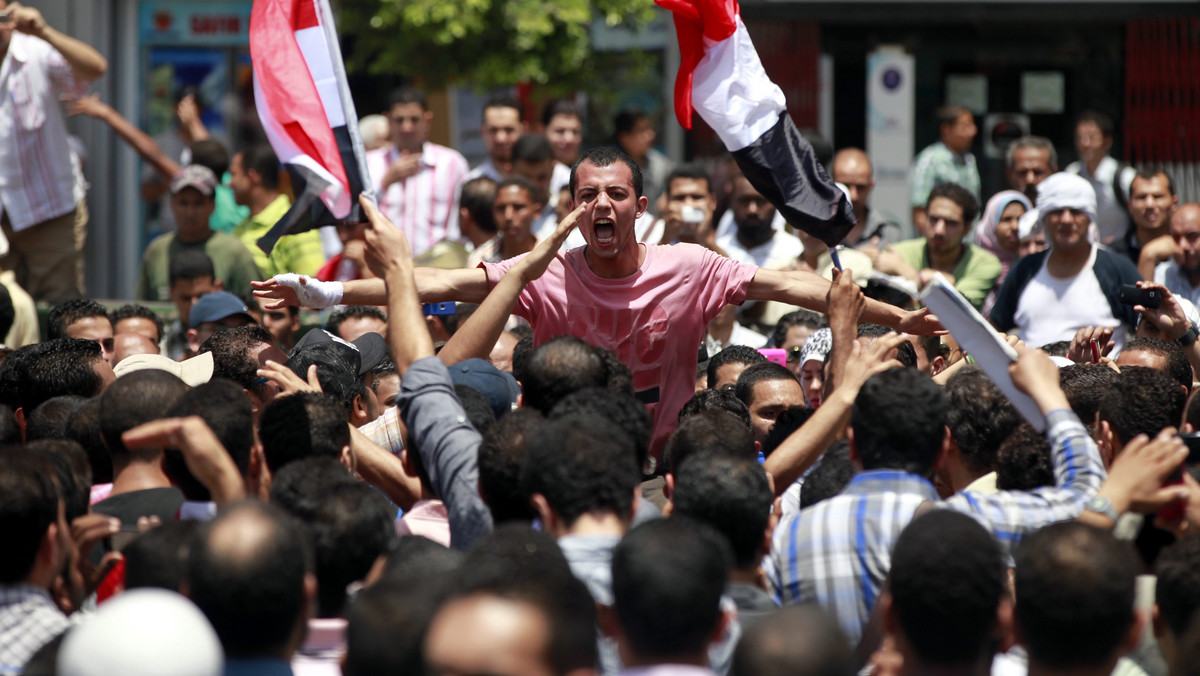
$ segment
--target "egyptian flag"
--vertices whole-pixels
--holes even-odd
[[[679,123],[690,130],[693,110],[718,134],[750,183],[778,209],[787,222],[834,247],[856,223],[849,201],[817,161],[811,146],[801,135],[788,115],[783,91],[768,78],[741,18],[736,0],[655,0],[659,5],[673,12],[682,60],[675,84],[675,111]]]
[[[257,244],[268,254],[280,237],[332,224],[363,221],[357,199],[366,184],[367,173],[363,147],[328,0],[255,0],[252,10],[249,37],[254,76],[254,92],[258,115],[270,144],[290,175],[296,198],[291,208]]]

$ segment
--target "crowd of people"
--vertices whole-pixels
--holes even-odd
[[[488,160],[473,169],[458,151],[428,141],[433,112],[419,89],[394,91],[386,115],[362,121],[373,196],[359,199],[368,222],[284,236],[268,255],[255,243],[290,206],[289,185],[268,145],[229,150],[203,127],[191,97],[181,97],[174,142],[151,138],[85,90],[106,66],[98,53],[48,26],[35,8],[0,2],[0,170],[0,204],[11,256],[54,249],[64,262],[13,265],[0,282],[0,674],[346,674],[734,674],[1049,674],[1187,676],[1200,670],[1200,405],[1192,395],[1199,370],[1200,204],[1178,204],[1168,173],[1123,166],[1111,157],[1112,121],[1087,112],[1075,127],[1079,161],[1060,171],[1053,141],[1026,136],[1008,146],[1008,188],[986,199],[970,148],[977,130],[971,112],[951,106],[939,112],[940,141],[918,155],[909,176],[915,235],[871,209],[872,163],[863,150],[803,142],[821,181],[840,186],[857,222],[835,246],[789,222],[734,162],[673,165],[657,151],[650,117],[628,110],[616,118],[616,144],[583,148],[584,113],[571,101],[550,101],[534,126],[518,101],[496,96],[482,110]],[[135,301],[171,301],[177,313],[170,324],[141,303],[109,308],[85,297],[70,252],[86,224],[82,175],[61,119],[60,93],[72,112],[100,118],[148,161],[145,197],[159,204],[166,231],[145,249]],[[1013,346],[1007,378],[1033,407],[1020,409],[920,303],[916,291],[940,275]],[[299,307],[322,310],[323,325],[302,332]],[[52,305],[41,342],[34,300]]]

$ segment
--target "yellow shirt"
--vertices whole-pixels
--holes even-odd
[[[251,215],[236,226],[233,233],[251,252],[265,279],[277,274],[292,272],[313,276],[326,261],[319,233],[313,230],[280,238],[269,256],[258,247],[257,242],[280,220],[290,207],[291,201],[287,196],[281,194],[258,214]]]

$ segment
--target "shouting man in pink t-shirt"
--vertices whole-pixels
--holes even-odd
[[[536,346],[557,335],[569,334],[613,351],[632,372],[638,397],[649,406],[654,418],[653,456],[657,457],[675,424],[677,412],[693,392],[697,353],[708,323],[724,305],[753,300],[773,300],[824,311],[830,282],[809,272],[769,270],[735,262],[694,244],[652,245],[637,242],[633,224],[648,208],[639,167],[620,150],[601,146],[586,153],[573,169],[570,183],[571,209],[585,205],[578,227],[587,245],[559,254],[542,276],[525,287],[513,312],[531,322]],[[275,305],[298,304],[320,307],[339,303],[376,305],[386,302],[386,289],[380,279],[320,283],[304,278],[277,278],[256,284],[258,296],[277,300]],[[459,301],[479,303],[518,258],[463,270],[417,269],[416,279],[421,302]],[[868,299],[863,320],[888,325],[910,333],[928,333],[941,327],[925,311],[906,311]]]

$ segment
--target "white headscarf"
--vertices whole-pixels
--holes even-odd
[[[1040,221],[1043,227],[1048,213],[1064,209],[1078,210],[1086,214],[1092,223],[1096,220],[1097,207],[1095,190],[1087,180],[1075,174],[1060,172],[1048,177],[1038,185],[1037,209],[1040,214]]]

